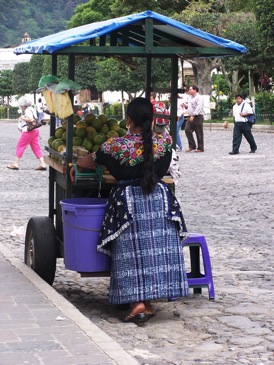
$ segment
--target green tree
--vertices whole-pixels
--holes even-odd
[[[97,63],[95,74],[95,82],[96,88],[102,92],[107,91],[124,91],[128,94],[130,99],[133,97],[132,94],[140,90],[144,89],[144,78],[136,78],[130,67],[124,63],[112,58],[108,58]]]
[[[22,62],[16,64],[13,70],[13,73],[12,82],[14,94],[19,95],[24,95],[25,93],[29,93],[30,91],[28,83],[29,75],[29,63],[27,62]]]
[[[254,0],[254,10],[257,21],[258,33],[259,38],[261,47],[260,48],[263,58],[265,66],[265,70],[270,76],[274,76],[273,72],[274,66],[274,60],[273,56],[274,50],[274,3],[268,0]]]
[[[180,14],[175,15],[175,18],[183,23],[190,25],[194,27],[216,35],[220,35],[220,32],[223,26],[221,19],[221,13],[218,12],[216,8],[216,3],[221,3],[217,1],[200,1],[191,2],[184,11]],[[221,66],[221,58],[208,58],[200,59],[198,58],[188,59],[188,60],[192,65],[195,83],[199,85],[200,90],[201,94],[210,95],[212,91],[212,79],[211,74],[213,70]]]
[[[68,60],[66,56],[58,56],[57,69],[57,75],[59,79],[67,79],[68,71]],[[52,74],[51,63],[51,56],[46,55],[43,55],[43,60],[42,75],[48,75]]]
[[[248,54],[240,56],[234,57],[206,59],[192,59],[188,61],[192,64],[196,82],[201,88],[201,93],[206,94],[210,94],[212,90],[211,75],[212,71],[216,68],[221,68],[227,81],[231,87],[237,89],[242,77],[248,78],[248,72],[252,65],[258,64],[258,44],[256,40],[256,21],[252,12],[253,0],[245,1],[232,1],[211,0],[205,1],[199,0],[191,3],[177,18],[184,23],[186,23],[215,35],[240,43],[248,48]],[[231,71],[231,79],[226,74],[226,69],[224,65]],[[254,37],[254,45],[252,43]]]
[[[110,5],[113,3],[109,0],[91,0],[76,7],[75,12],[71,19],[68,23],[68,28],[71,28],[83,25],[100,21],[106,20],[111,18],[111,12]]]
[[[261,72],[264,67],[263,55],[260,49],[259,35],[258,34],[256,21],[254,16],[251,12],[246,14],[240,13],[234,15],[234,21],[229,23],[223,31],[223,35],[232,40],[244,45],[247,49],[246,55],[235,57],[225,59],[222,64],[223,66],[223,73],[227,81],[231,87],[231,90],[234,94],[240,90],[241,83],[245,83],[248,84],[248,72],[252,77],[251,83],[253,84],[253,75],[256,73]]]
[[[31,92],[35,94],[38,87],[39,81],[42,75],[43,63],[44,62],[43,57],[42,55],[33,55],[29,63],[29,74],[28,85]]]
[[[254,10],[257,21],[260,37],[261,40],[264,46],[265,51],[273,54],[274,50],[274,18],[273,13],[274,15],[274,5],[273,1],[265,0],[254,0]]]
[[[0,73],[0,95],[4,100],[4,97],[7,97],[8,103],[9,105],[9,100],[10,98],[13,94],[12,81],[12,77],[13,73],[12,70],[1,70]]]
[[[75,80],[78,84],[82,86],[83,89],[90,89],[92,85],[95,85],[96,77],[95,78],[96,70],[96,57],[83,57],[77,56],[76,61]]]
[[[124,15],[128,15],[149,10],[151,10],[157,13],[168,16],[172,16],[173,14],[182,12],[188,5],[188,1],[178,1],[174,0],[170,1],[162,0],[140,0],[137,2],[134,0],[115,0],[111,6],[112,14],[117,17]]]
[[[107,91],[125,91],[129,96],[129,100],[136,96],[137,93],[143,93],[145,89],[145,76],[146,72],[145,67],[145,60],[142,58],[128,57],[126,62],[121,62],[114,58],[110,58],[97,62],[95,76],[95,84],[98,90],[102,92]],[[170,61],[168,60],[152,59],[152,73],[151,77],[152,81],[152,87],[165,88],[169,86],[170,78]]]

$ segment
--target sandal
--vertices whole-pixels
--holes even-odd
[[[134,315],[130,314],[125,317],[123,321],[125,323],[131,323],[129,322],[136,323],[143,323],[148,321],[154,315],[150,314],[142,313],[138,313],[140,314]]]
[[[12,170],[19,170],[19,167],[18,167],[13,164],[9,165],[6,167]]]
[[[46,171],[47,169],[47,167],[40,166],[38,167],[34,170],[41,171]]]

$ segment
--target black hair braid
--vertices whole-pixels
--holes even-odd
[[[127,114],[133,122],[135,127],[141,127],[142,129],[143,146],[144,150],[143,154],[144,158],[143,167],[143,175],[141,178],[141,187],[144,194],[146,195],[150,194],[154,190],[157,183],[157,177],[155,173],[154,164],[152,133],[153,107],[151,103],[147,98],[137,97],[131,101],[128,105],[127,110]]]
[[[141,186],[144,194],[147,195],[151,193],[154,189],[157,183],[157,179],[155,174],[154,167],[153,147],[152,136],[151,121],[147,119],[144,123],[144,129],[142,134],[144,145],[144,162],[143,166],[144,170],[143,172],[143,176],[141,179]]]

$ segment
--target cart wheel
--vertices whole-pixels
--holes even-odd
[[[24,262],[31,268],[44,280],[50,285],[52,285],[54,281],[55,274],[56,268],[56,236],[55,229],[54,225],[52,221],[49,217],[34,217],[29,220],[27,227],[25,241],[25,249]]]

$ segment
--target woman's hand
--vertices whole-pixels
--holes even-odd
[[[75,169],[73,165],[72,165],[70,169],[70,173],[69,173],[72,184],[75,180]],[[78,172],[82,172],[83,170],[84,169],[77,164],[77,170]]]
[[[70,179],[72,183],[74,182],[75,178],[75,169],[73,165],[70,169]]]

